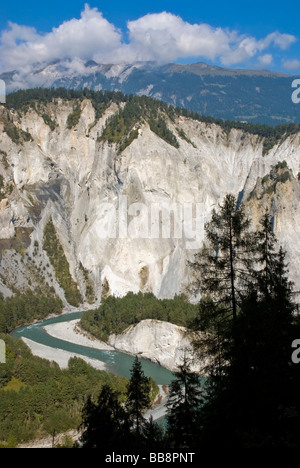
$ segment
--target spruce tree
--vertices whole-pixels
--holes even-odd
[[[278,253],[276,250],[276,244],[277,240],[272,228],[271,217],[267,210],[260,222],[261,228],[255,233],[256,247],[256,256],[257,270],[255,274],[255,280],[253,285],[266,299],[272,295],[272,291],[274,291],[275,271],[274,269],[275,265],[278,260]]]
[[[251,268],[253,256],[253,238],[249,232],[250,221],[247,217],[244,210],[243,205],[239,204],[234,196],[229,194],[225,198],[218,211],[213,210],[211,221],[205,225],[206,238],[206,242],[201,253],[197,256],[193,265],[195,269],[199,274],[200,291],[202,295],[210,297],[210,308],[213,302],[215,309],[215,315],[218,316],[222,315],[223,319],[231,318],[236,320],[238,308],[238,305],[243,295],[245,285],[249,280],[249,272]]]
[[[218,210],[213,210],[212,218],[205,226],[206,238],[204,247],[192,265],[198,278],[200,291],[202,295],[199,310],[199,314],[194,323],[194,328],[207,333],[199,340],[194,342],[195,347],[202,358],[204,354],[210,357],[210,372],[219,378],[219,385],[222,385],[222,378],[227,361],[222,357],[227,347],[231,347],[231,341],[240,339],[234,332],[234,323],[237,318],[240,305],[247,294],[249,285],[253,283],[253,271],[255,259],[255,237],[250,231],[250,221],[246,215],[243,205],[238,203],[236,198],[229,193],[224,199]]]
[[[95,404],[89,396],[83,409],[82,416],[83,421],[82,426],[84,429],[81,439],[82,448],[96,448],[105,451],[113,449],[117,446],[120,451],[126,447],[126,441],[130,438],[128,418],[124,409],[120,403],[118,395],[109,385],[104,385],[99,395],[97,402]]]
[[[199,431],[199,423],[200,405],[202,401],[200,382],[198,375],[190,372],[187,359],[185,359],[178,372],[173,373],[176,378],[172,381],[169,390],[169,395],[167,405],[167,438],[173,447],[189,447],[196,446],[197,442],[197,434]]]
[[[145,376],[142,367],[140,360],[136,357],[133,365],[131,371],[131,377],[128,385],[127,392],[126,408],[131,422],[132,427],[137,437],[140,435],[144,425],[145,419],[143,415],[144,411],[150,406],[150,393],[151,387],[150,378]]]
[[[206,389],[207,395],[201,412],[202,432],[202,442],[205,446],[209,445],[229,448],[246,447],[276,447],[299,446],[300,434],[300,403],[297,391],[300,381],[298,369],[291,362],[291,345],[293,338],[299,334],[299,327],[294,313],[295,307],[292,300],[292,284],[288,278],[288,270],[283,249],[278,247],[269,217],[267,213],[262,220],[260,230],[254,235],[256,248],[251,250],[253,257],[250,273],[252,280],[245,289],[238,304],[238,314],[231,326],[220,331],[219,366],[217,372],[212,368]]]

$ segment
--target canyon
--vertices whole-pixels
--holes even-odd
[[[152,292],[159,298],[171,298],[184,292],[193,302],[199,298],[199,291],[190,289],[195,273],[189,266],[204,241],[204,224],[227,193],[232,193],[243,203],[255,229],[266,209],[270,211],[276,236],[287,252],[290,274],[298,292],[300,276],[300,247],[299,232],[300,210],[300,133],[285,135],[266,150],[263,137],[239,128],[225,129],[216,123],[205,122],[175,113],[172,118],[161,109],[158,113],[176,140],[176,144],[171,144],[154,132],[146,118],[140,118],[132,128],[135,134],[125,147],[101,138],[109,122],[125,108],[127,102],[110,102],[99,117],[90,99],[72,99],[56,98],[49,102],[34,102],[25,109],[15,109],[10,106],[0,105],[0,170],[1,182],[0,217],[0,291],[6,298],[19,290],[45,288],[59,296],[68,309],[97,307],[106,295],[124,296],[128,291]],[[49,245],[59,246],[70,274],[69,282],[78,292],[76,301],[70,301]],[[157,225],[151,232],[153,207],[158,209]],[[191,218],[178,229],[185,207]],[[77,110],[79,114],[75,124],[70,125],[70,116]],[[164,231],[164,218],[168,224],[169,232]],[[121,206],[126,200],[125,219]],[[176,218],[177,208],[182,213]]]

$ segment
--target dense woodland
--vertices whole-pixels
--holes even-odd
[[[60,433],[72,429],[77,429],[82,422],[82,410],[88,395],[92,398],[96,398],[104,384],[108,385],[115,391],[120,393],[122,402],[126,391],[127,380],[95,369],[79,358],[70,358],[68,370],[61,370],[58,365],[34,356],[23,342],[12,338],[8,335],[0,334],[0,338],[6,341],[7,365],[0,365],[0,447],[14,447],[19,443],[28,441],[36,438]]]
[[[0,333],[8,333],[17,327],[22,325],[31,323],[35,321],[44,319],[51,314],[55,314],[56,315],[61,313],[63,309],[63,303],[56,295],[36,295],[30,290],[21,293],[20,292],[13,296],[4,300],[3,297],[0,297]]]
[[[150,319],[159,320],[173,323],[173,324],[186,327],[190,326],[197,315],[198,305],[192,304],[183,296],[177,296],[173,299],[158,300],[152,293],[141,293],[136,294],[129,292],[124,298],[118,298],[111,296],[104,300],[98,309],[85,312],[81,320],[82,327],[101,340],[106,341],[111,333],[119,334],[131,325],[138,324],[141,320]]]

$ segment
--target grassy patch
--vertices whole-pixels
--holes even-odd
[[[8,383],[8,384],[3,387],[2,390],[7,391],[11,391],[18,392],[23,388],[27,387],[27,384],[24,383],[18,379],[13,376],[9,382]]]
[[[77,284],[73,279],[70,273],[69,264],[64,253],[64,251],[57,236],[53,222],[50,220],[47,224],[44,231],[43,247],[46,252],[55,271],[56,277],[58,282],[64,291],[66,299],[70,305],[78,307],[82,301],[81,295],[78,289]]]

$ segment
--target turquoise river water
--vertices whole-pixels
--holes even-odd
[[[73,312],[75,313],[66,314],[59,316],[40,322],[18,328],[12,332],[12,336],[16,338],[25,337],[36,342],[53,348],[60,349],[105,362],[107,371],[120,376],[130,378],[130,371],[135,357],[115,350],[104,351],[79,345],[66,341],[52,337],[45,331],[43,327],[51,324],[65,322],[80,318],[83,312]],[[169,385],[174,378],[174,374],[170,371],[157,364],[145,359],[141,359],[143,369],[146,376],[150,376],[160,385],[164,384]]]

